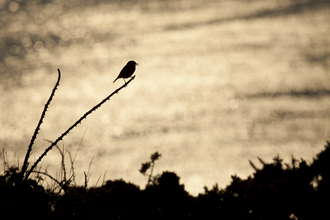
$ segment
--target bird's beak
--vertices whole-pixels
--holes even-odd
[[[139,65],[137,62],[136,65]]]

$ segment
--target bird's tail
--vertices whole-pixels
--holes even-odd
[[[112,82],[114,83],[118,78],[118,77]]]

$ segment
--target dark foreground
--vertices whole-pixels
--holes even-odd
[[[326,143],[325,149],[318,154],[311,163],[292,157],[291,164],[284,164],[279,156],[275,157],[273,163],[266,163],[259,158],[261,166],[250,163],[255,171],[253,175],[244,180],[232,175],[232,183],[224,189],[219,189],[217,183],[212,189],[204,188],[205,192],[195,197],[188,194],[179,182],[180,177],[173,172],[164,172],[160,175],[155,175],[147,188],[142,190],[137,186],[122,180],[108,181],[101,187],[96,188],[78,187],[62,184],[61,195],[53,190],[46,190],[38,183],[38,179],[30,179],[24,184],[17,184],[18,168],[11,168],[6,171],[4,176],[0,176],[0,207],[1,219],[14,219],[23,217],[34,219],[300,219],[325,219],[329,218],[330,178],[329,166],[330,162],[330,142]]]

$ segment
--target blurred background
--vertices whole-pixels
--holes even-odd
[[[78,150],[75,166],[77,184],[84,185],[84,173],[91,163],[89,187],[95,185],[98,178],[106,173],[106,179],[124,179],[144,188],[148,179],[139,173],[140,164],[148,161],[151,154],[157,151],[163,156],[156,163],[154,174],[169,170],[177,173],[186,190],[194,196],[203,191],[204,186],[212,187],[217,182],[221,188],[229,184],[231,174],[245,178],[253,172],[248,160],[258,163],[257,156],[270,163],[277,154],[288,163],[293,156],[311,161],[329,139],[330,105],[330,0],[117,0],[0,0],[0,135],[1,159],[6,153],[10,165],[22,165],[27,148],[44,106],[57,79],[57,68],[61,69],[62,79],[42,125],[30,158],[32,164],[49,145],[48,140],[53,141],[87,111],[123,84],[123,80],[112,83],[129,59],[138,62],[135,79],[70,133],[59,145],[74,154]],[[61,157],[57,149],[53,149],[42,161],[41,166],[55,176],[61,164]],[[68,154],[66,164],[70,165]]]

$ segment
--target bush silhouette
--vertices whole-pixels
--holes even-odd
[[[79,219],[83,218],[92,219],[131,219],[139,215],[139,207],[141,199],[140,196],[141,192],[138,186],[130,183],[127,183],[122,180],[117,180],[113,181],[107,181],[104,186],[96,188],[86,189],[83,187],[70,187],[66,194],[62,196],[55,206],[55,214],[56,218],[62,218]]]
[[[205,192],[197,197],[197,207],[194,214],[197,219],[201,219],[206,216],[209,219],[236,219],[240,218],[249,219],[324,219],[325,216],[329,216],[326,210],[329,205],[329,175],[328,168],[330,164],[330,145],[328,141],[324,149],[317,157],[310,166],[302,158],[299,163],[293,156],[291,164],[285,164],[286,168],[283,167],[283,163],[279,156],[275,157],[272,163],[266,163],[259,158],[263,166],[260,170],[251,162],[250,163],[255,170],[253,176],[243,180],[236,176],[232,176],[232,183],[223,190],[219,190],[217,184],[210,191],[205,186]],[[317,187],[313,186],[316,180]]]
[[[109,180],[103,186],[95,188],[77,187],[70,186],[61,194],[55,194],[44,189],[37,180],[29,179],[21,183],[18,168],[12,167],[6,171],[4,176],[0,176],[0,210],[3,217],[20,217],[23,212],[25,217],[49,219],[79,219],[83,218],[92,219],[219,219],[270,219],[327,219],[329,215],[327,210],[329,206],[329,174],[328,169],[330,161],[330,145],[328,141],[325,149],[318,154],[311,164],[302,159],[298,160],[293,157],[290,164],[284,164],[279,156],[275,156],[272,163],[267,163],[258,157],[261,164],[260,168],[250,161],[250,165],[254,168],[255,172],[245,180],[233,174],[231,182],[226,188],[220,190],[216,183],[212,189],[204,188],[204,192],[195,197],[188,194],[180,182],[180,177],[174,172],[165,171],[160,175],[153,176],[153,181],[143,190],[131,183],[127,183],[123,180]]]
[[[5,171],[5,175],[0,177],[0,211],[2,219],[17,219],[22,218],[22,214],[25,218],[42,219],[49,218],[51,213],[51,208],[50,203],[52,200],[52,193],[46,192],[44,188],[34,180],[29,179],[29,180],[23,183],[20,182],[20,174],[17,167],[12,167]]]
[[[179,184],[179,178],[176,173],[165,171],[160,176],[156,177],[154,183],[148,187],[146,189],[143,194],[144,196],[144,206],[148,214],[146,219],[188,219],[190,214],[190,209],[192,201],[192,197],[185,191],[184,186]]]

